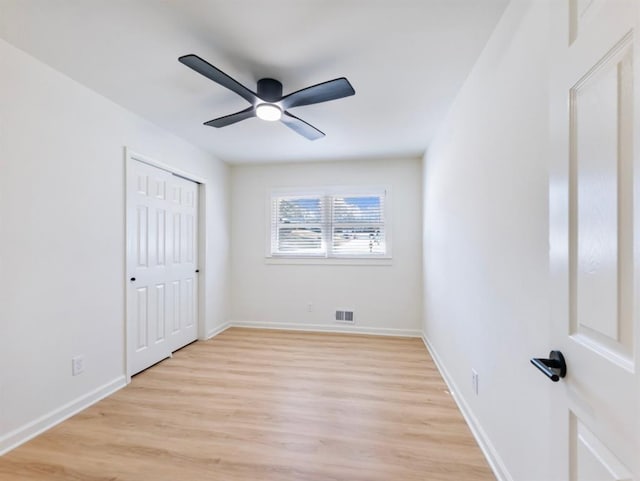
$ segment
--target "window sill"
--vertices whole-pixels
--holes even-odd
[[[282,265],[348,265],[353,266],[357,265],[364,266],[392,266],[392,257],[362,258],[337,258],[315,257],[265,257],[265,264]]]

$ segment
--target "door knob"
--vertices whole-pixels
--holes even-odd
[[[560,378],[564,378],[566,375],[567,369],[564,357],[560,351],[554,351],[556,350],[550,352],[549,359],[539,358],[534,358],[529,361],[553,382],[558,382]]]
[[[136,278],[135,277],[131,277],[130,280],[131,282],[135,282],[136,280]]]

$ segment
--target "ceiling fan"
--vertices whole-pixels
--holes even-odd
[[[316,140],[326,135],[313,126],[288,112],[291,108],[319,103],[354,95],[355,91],[347,79],[343,77],[317,84],[283,96],[283,84],[277,80],[269,78],[261,78],[257,84],[257,94],[250,90],[220,70],[193,53],[179,58],[180,62],[213,81],[241,96],[251,104],[247,109],[206,122],[205,125],[221,128],[255,116],[266,121],[280,121],[299,134],[310,140]]]

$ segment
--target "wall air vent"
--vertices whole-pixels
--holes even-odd
[[[335,314],[335,319],[336,321],[353,323],[354,321],[354,313],[353,311],[343,310],[337,310]]]

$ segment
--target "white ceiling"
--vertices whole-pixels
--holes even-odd
[[[83,0],[0,0],[0,37],[128,109],[203,148],[229,163],[268,162],[363,158],[416,157],[422,155],[495,26],[509,0]],[[245,100],[177,62],[179,56],[190,53],[199,55],[255,92],[257,79],[270,76],[284,83],[284,94],[345,75],[356,89],[356,96],[295,109],[291,112],[325,132],[327,136],[312,143],[278,122],[270,123],[254,118],[220,129],[203,126],[204,122],[248,107]]]

